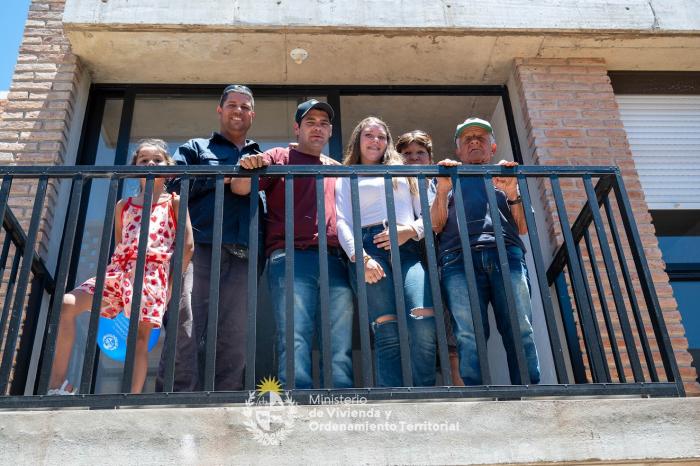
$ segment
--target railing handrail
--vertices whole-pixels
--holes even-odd
[[[617,175],[621,170],[616,166],[560,166],[522,165],[515,167],[506,167],[498,165],[462,165],[455,167],[404,165],[355,165],[351,166],[335,165],[276,165],[254,170],[242,170],[237,166],[219,166],[181,165],[148,167],[128,165],[118,166],[95,166],[77,165],[75,166],[0,166],[0,176],[27,177],[47,176],[53,178],[67,178],[80,175],[92,178],[143,176],[150,174],[156,176],[207,175],[246,176],[257,175],[277,176],[290,175],[320,175],[340,177],[353,175],[368,176],[394,175],[399,176],[448,176],[453,174],[475,176],[491,175],[496,176],[512,176],[523,175],[527,177],[541,177],[554,175],[562,177],[580,177],[585,175],[596,176]]]

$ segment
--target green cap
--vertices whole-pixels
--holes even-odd
[[[463,122],[457,125],[455,133],[454,139],[457,140],[461,134],[466,128],[471,127],[479,127],[484,129],[493,135],[493,129],[491,125],[488,121],[482,119],[476,118],[468,118]]]

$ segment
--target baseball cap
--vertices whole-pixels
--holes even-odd
[[[468,118],[463,122],[457,125],[455,133],[454,139],[457,140],[461,134],[466,128],[473,127],[479,127],[484,129],[493,135],[493,129],[491,125],[488,121],[482,119],[476,118]]]
[[[330,119],[332,120],[334,116],[334,112],[331,106],[327,103],[319,101],[315,99],[310,99],[298,105],[295,117],[296,124],[300,124],[302,120],[310,110],[314,109],[318,109],[323,111],[327,113]]]

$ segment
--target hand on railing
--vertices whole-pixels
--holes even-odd
[[[452,188],[452,182],[451,177],[436,177],[437,181],[437,191],[443,193],[448,193]],[[462,162],[449,159],[445,159],[440,161],[435,165],[446,167],[454,167],[462,165]]]
[[[250,154],[240,159],[240,164],[241,168],[247,169],[251,169],[262,168],[270,165],[270,162],[263,157],[262,154]]]
[[[494,186],[505,193],[508,199],[512,201],[517,199],[519,195],[517,180],[515,177],[494,177],[493,180]],[[502,160],[496,165],[504,166],[509,168],[518,166],[518,163],[513,161]]]

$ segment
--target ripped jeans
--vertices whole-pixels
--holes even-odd
[[[412,239],[400,246],[401,269],[405,306],[404,310],[407,320],[413,382],[414,386],[435,386],[436,370],[436,335],[433,305],[428,276],[421,261],[419,243]],[[363,246],[365,251],[383,267],[386,277],[373,284],[366,284],[369,317],[374,335],[375,347],[375,369],[376,385],[382,387],[396,387],[404,385],[401,368],[400,346],[395,295],[390,251],[378,248],[373,242],[373,237],[385,229],[381,224],[362,228]],[[352,287],[357,291],[357,278],[354,263],[349,263]],[[413,312],[422,309],[429,310],[431,314],[414,316]],[[377,324],[378,319],[383,321]]]

